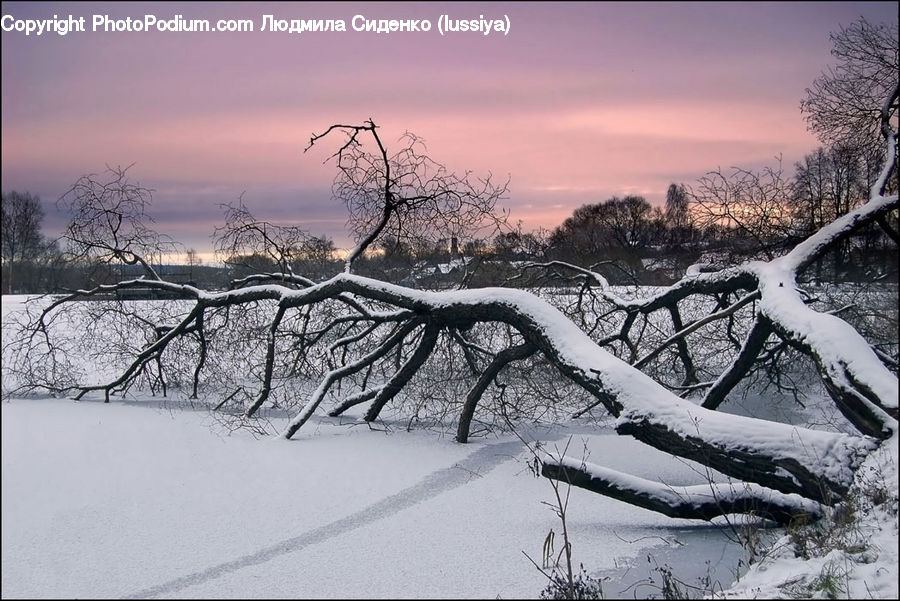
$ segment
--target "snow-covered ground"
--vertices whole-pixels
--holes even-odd
[[[29,399],[2,403],[2,597],[491,597],[535,597],[547,583],[522,552],[540,562],[544,538],[551,528],[557,532],[556,550],[562,545],[558,517],[542,502],[554,499],[549,481],[532,475],[528,468],[529,453],[515,437],[505,436],[462,445],[428,431],[406,432],[400,425],[387,433],[343,420],[322,417],[295,440],[256,438],[244,430],[229,434],[208,413],[153,403],[104,403]],[[686,547],[695,558],[721,559],[721,577],[729,579],[736,553],[723,534],[705,524],[674,520],[573,488],[567,514],[576,558],[590,573],[625,565],[636,558],[647,565],[645,554]],[[700,481],[690,467],[633,441],[605,432],[559,430],[529,433],[563,446],[571,433],[571,450],[586,446],[593,459],[608,458],[625,470],[675,483]],[[646,576],[637,568],[628,574],[628,585]],[[651,595],[652,587],[644,584],[637,589]]]
[[[824,522],[785,536],[773,544],[766,552],[766,557],[756,563],[725,596],[732,598],[802,598],[813,594],[818,598],[872,599],[898,599],[898,439],[896,435],[870,456],[859,470],[854,485],[859,493],[839,508]]]

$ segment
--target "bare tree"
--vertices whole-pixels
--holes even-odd
[[[355,261],[378,240],[388,238],[396,244],[409,243],[416,247],[433,246],[439,238],[473,239],[493,235],[505,223],[506,215],[497,204],[506,194],[508,183],[494,184],[491,174],[479,179],[469,172],[459,175],[451,172],[428,156],[423,140],[408,132],[402,137],[400,150],[390,155],[378,133],[378,127],[371,119],[360,125],[333,124],[322,133],[311,136],[307,151],[319,141],[333,133],[343,132],[347,139],[330,158],[336,161],[338,172],[333,185],[333,197],[346,205],[349,212],[349,225],[359,241],[346,258],[345,271],[350,272]],[[366,150],[362,137],[368,133],[375,147],[373,151]]]
[[[633,278],[633,270],[629,263],[634,263],[638,258],[638,251],[647,248],[653,241],[661,238],[663,215],[659,208],[653,208],[642,196],[630,195],[623,197],[614,196],[600,203],[582,205],[551,233],[549,243],[553,256],[566,260],[590,263],[605,260],[627,275]]]
[[[17,285],[15,266],[29,260],[38,258],[45,243],[41,231],[41,224],[44,214],[40,199],[28,192],[22,193],[15,191],[2,194],[2,241],[1,245],[3,262],[7,272],[5,278],[7,285],[6,293],[13,293]]]
[[[778,168],[766,167],[760,172],[734,167],[727,174],[719,170],[709,172],[698,181],[697,187],[689,190],[690,212],[697,227],[707,240],[707,244],[717,245],[727,252],[731,259],[757,255],[771,260],[791,241],[792,225],[792,216],[790,212],[790,186],[783,176],[779,161]]]
[[[156,280],[161,279],[151,264],[153,256],[176,251],[177,245],[169,238],[153,230],[153,220],[148,211],[152,201],[152,190],[129,181],[126,173],[130,167],[108,167],[103,175],[92,174],[81,177],[59,200],[57,204],[73,216],[63,236],[68,242],[72,259],[142,266],[146,277]]]
[[[233,266],[240,265],[253,271],[254,266],[247,262],[248,258],[260,257],[272,266],[267,271],[273,268],[283,275],[293,275],[293,263],[302,256],[312,237],[306,230],[295,226],[284,226],[257,219],[246,205],[241,197],[236,205],[224,204],[225,222],[223,226],[217,227],[214,236],[216,254],[223,259],[225,263]]]
[[[897,128],[897,90],[900,85],[900,38],[896,22],[872,24],[861,16],[857,21],[830,35],[833,45],[831,53],[837,62],[814,80],[800,106],[810,128],[830,149],[805,159],[805,165],[797,165],[799,197],[804,207],[803,219],[812,220],[818,204],[823,211],[847,212],[854,201],[867,198],[871,189],[877,185],[884,157],[883,132],[883,114],[891,114],[889,127]],[[895,245],[899,237],[896,221],[885,215],[876,223]],[[849,252],[849,244],[845,242],[834,254],[837,268]],[[898,175],[895,171],[887,182],[887,190],[894,193],[899,189]],[[831,186],[822,186],[821,175],[823,171],[831,176]],[[867,235],[866,246],[875,236]]]
[[[800,106],[812,130],[827,144],[881,150],[882,102],[886,99],[896,104],[897,73],[900,68],[900,61],[897,22],[873,24],[862,18],[830,35],[833,44],[832,55],[837,62],[815,79]]]
[[[847,146],[834,146],[828,149],[820,148],[805,157],[803,162],[797,164],[792,188],[791,203],[794,230],[807,236],[866,200],[868,193],[861,170],[862,162],[858,150]],[[850,258],[851,243],[847,240],[832,251],[835,269],[839,270]]]
[[[311,236],[306,242],[300,257],[294,267],[295,271],[306,273],[310,278],[318,279],[336,273],[337,251],[334,241],[326,236]]]
[[[689,208],[689,198],[684,185],[672,183],[666,191],[665,220],[669,236],[668,242],[673,245],[678,246],[685,244],[690,240],[693,228],[692,218]]]
[[[189,278],[192,282],[194,279],[194,267],[202,264],[202,259],[194,247],[187,249],[185,257],[189,270]]]
[[[627,249],[643,248],[649,244],[652,236],[653,218],[653,208],[642,196],[630,195],[620,199],[615,197],[603,204],[606,209],[604,217],[613,238],[618,245]]]
[[[540,258],[546,251],[548,232],[539,230],[530,232],[524,232],[520,221],[514,229],[497,235],[493,240],[492,251],[493,256],[505,260],[519,260],[526,259],[534,260]]]

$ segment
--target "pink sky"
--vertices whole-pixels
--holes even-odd
[[[713,168],[774,166],[780,154],[786,171],[817,146],[798,109],[806,87],[830,63],[830,33],[864,15],[873,22],[896,20],[897,2],[709,3],[395,3],[225,3],[111,4],[3,2],[3,13],[22,20],[85,15],[89,30],[92,15],[170,18],[253,19],[254,33],[83,33],[31,35],[13,31],[2,33],[2,189],[37,192],[47,205],[47,234],[57,234],[65,220],[53,210],[54,201],[81,175],[132,163],[131,178],[155,190],[153,210],[159,230],[204,253],[211,249],[210,235],[222,216],[217,204],[234,201],[245,191],[244,201],[258,216],[301,226],[349,247],[343,207],[330,196],[333,168],[321,163],[333,146],[302,154],[310,135],[335,122],[351,123],[373,118],[389,143],[409,129],[426,140],[431,156],[451,168],[512,178],[507,206],[526,229],[556,226],[579,205],[635,192],[658,204],[671,181],[689,184]],[[436,21],[444,13],[456,18],[510,18],[510,33],[439,35]],[[351,21],[358,13],[368,18],[428,19],[435,25],[430,32],[369,33],[352,31]],[[348,32],[260,32],[266,13],[281,19],[345,19]]]

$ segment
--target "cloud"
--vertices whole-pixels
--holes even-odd
[[[73,4],[4,3],[4,12],[41,19],[56,13],[106,13],[121,17],[149,13],[190,18],[251,18],[258,28],[265,13],[290,18],[423,18],[508,13],[513,26],[509,36],[441,36],[437,34],[312,33],[192,34],[100,34],[28,37],[12,32],[2,35],[2,175],[4,188],[28,189],[54,201],[81,174],[132,163],[142,184],[156,188],[162,223],[202,244],[220,215],[215,203],[241,194],[279,218],[319,225],[335,237],[343,236],[343,209],[329,198],[334,164],[322,164],[337,145],[336,137],[303,154],[310,135],[334,123],[376,119],[390,148],[407,129],[426,139],[430,155],[451,169],[511,178],[509,205],[517,217],[551,227],[579,204],[639,190],[658,202],[670,181],[691,181],[715,167],[767,165],[780,153],[788,166],[816,147],[797,108],[805,86],[828,64],[829,31],[863,13],[873,20],[896,17],[892,3],[652,4],[591,3],[457,4],[389,3],[367,4]]]

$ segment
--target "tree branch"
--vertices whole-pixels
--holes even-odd
[[[783,494],[767,488],[744,483],[738,485],[710,483],[702,485],[673,487],[569,458],[546,458],[541,465],[541,474],[549,479],[563,481],[575,486],[674,518],[710,520],[716,517],[732,514],[749,514],[773,521],[782,526],[787,526],[795,522],[814,519],[822,515],[822,505],[795,494]]]

